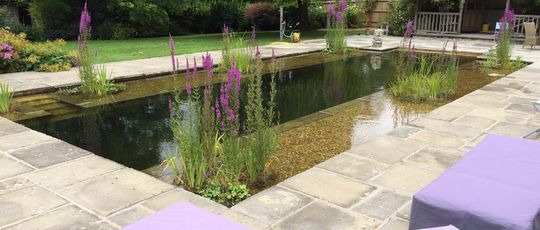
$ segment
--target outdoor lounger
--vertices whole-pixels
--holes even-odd
[[[532,140],[494,135],[489,135],[457,163],[421,191],[414,195],[413,200],[410,219],[410,229],[418,229],[452,225],[461,230],[497,230],[501,229],[522,230],[540,230],[540,142]]]
[[[230,230],[246,230],[248,229],[222,217],[197,207],[189,202],[182,201],[142,219],[122,229],[125,230],[173,230],[182,229],[213,230],[217,229]]]

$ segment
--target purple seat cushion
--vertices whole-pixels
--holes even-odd
[[[247,228],[233,222],[217,215],[197,207],[188,202],[182,201],[172,206],[168,207],[140,220],[122,229],[128,230],[146,230],[153,229],[166,230],[189,229],[208,230],[212,229],[237,230],[247,230]]]
[[[540,142],[530,140],[493,135],[489,135],[455,165],[450,168],[438,178],[414,196],[411,213],[410,229],[417,229],[448,225],[453,225],[462,230],[473,229],[532,229],[536,230],[540,229]]]

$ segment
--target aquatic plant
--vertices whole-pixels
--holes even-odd
[[[6,113],[10,111],[11,107],[11,100],[13,96],[13,92],[12,92],[7,84],[0,82],[0,113]]]
[[[446,99],[454,93],[459,70],[459,61],[456,55],[458,42],[454,41],[451,55],[444,55],[448,41],[443,44],[443,54],[417,54],[414,47],[414,44],[410,38],[408,47],[400,52],[399,62],[397,67],[400,71],[397,72],[396,80],[390,84],[390,91],[396,96],[403,100],[417,102],[428,102],[432,103]]]
[[[253,71],[254,67],[254,52],[256,44],[255,40],[256,36],[256,31],[254,26],[250,38],[246,38],[230,31],[226,24],[224,24],[223,32],[222,34],[223,38],[222,59],[222,69],[227,70],[232,69],[233,59],[234,59],[237,70],[238,69],[243,73],[249,73]]]
[[[215,201],[219,203],[230,207],[239,202],[250,196],[249,189],[246,185],[236,182],[234,183],[229,183],[227,187],[223,186],[218,183],[209,183],[205,189],[200,192],[202,196],[210,199]]]
[[[264,175],[266,164],[276,150],[278,138],[277,131],[274,127],[276,119],[275,114],[275,102],[276,90],[275,71],[271,76],[270,91],[268,96],[269,100],[266,106],[263,102],[262,75],[262,61],[260,52],[257,52],[256,59],[256,66],[255,73],[248,79],[247,102],[245,107],[246,113],[246,137],[249,141],[247,151],[245,155],[246,159],[246,166],[249,177],[249,181],[253,183],[266,180]],[[276,64],[276,60],[273,56],[271,68],[275,68]]]
[[[504,73],[509,73],[516,69],[522,68],[525,64],[519,59],[512,61],[511,54],[513,47],[512,39],[513,33],[513,28],[511,28],[515,19],[515,13],[511,10],[505,10],[503,15],[499,22],[501,26],[500,30],[497,32],[496,37],[497,45],[495,49],[489,51],[485,60],[480,63],[482,67],[485,71],[489,71],[498,70]]]
[[[81,81],[81,86],[72,91],[75,92],[97,96],[101,96],[121,90],[124,86],[115,84],[110,80],[104,65],[99,66],[95,66],[93,58],[97,56],[97,51],[94,57],[90,52],[88,46],[88,42],[91,36],[91,18],[87,6],[86,1],[80,18],[78,41],[78,51],[76,63],[78,64],[79,73],[79,77]]]
[[[348,7],[345,0],[340,0],[336,9],[333,3],[328,3],[327,8],[328,14],[331,19],[330,24],[330,28],[328,28],[325,38],[326,40],[326,52],[340,54],[346,53],[347,46],[345,32],[346,18],[346,11]]]

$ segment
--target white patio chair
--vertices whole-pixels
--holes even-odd
[[[530,48],[534,48],[536,45],[540,45],[540,38],[537,34],[536,30],[536,26],[534,22],[524,22],[523,25],[525,29],[525,40],[523,44],[523,48],[530,45],[532,47]]]

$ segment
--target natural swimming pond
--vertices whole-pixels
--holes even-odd
[[[291,69],[280,71],[277,78],[277,108],[283,129],[275,159],[270,164],[279,180],[295,174],[349,148],[351,141],[359,138],[363,140],[377,134],[387,132],[424,112],[434,109],[438,105],[415,105],[397,102],[382,91],[394,80],[396,52],[388,53],[361,53],[344,59],[316,56],[309,56],[290,58],[284,61],[292,64],[317,59],[318,63]],[[128,91],[152,91],[148,96],[126,101],[83,109],[77,107],[75,113],[56,113],[51,110],[73,110],[73,105],[61,107],[50,106],[52,115],[19,122],[36,130],[50,135],[132,168],[143,170],[161,163],[173,140],[169,125],[169,117],[168,102],[170,85],[183,83],[170,77],[152,80],[142,80],[128,83]],[[496,79],[490,78],[476,70],[474,65],[476,59],[471,57],[461,57],[460,62],[460,74],[457,97],[476,89]],[[367,117],[376,123],[357,123]],[[321,150],[325,150],[325,154],[316,154]],[[265,85],[269,83],[266,78]]]

